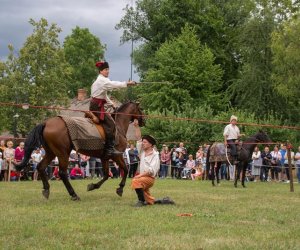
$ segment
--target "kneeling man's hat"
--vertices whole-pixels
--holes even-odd
[[[148,141],[150,144],[155,145],[156,145],[156,142],[155,138],[149,135],[145,135],[142,137],[142,141],[144,139]]]

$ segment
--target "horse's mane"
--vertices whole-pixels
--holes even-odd
[[[121,113],[123,110],[124,109],[130,104],[134,102],[130,100],[128,101],[125,103],[124,103],[115,110],[115,113]]]

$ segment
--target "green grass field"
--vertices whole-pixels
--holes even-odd
[[[85,191],[87,184],[91,182],[87,180],[71,182],[81,199],[79,202],[71,201],[64,187],[62,182],[51,182],[51,193],[48,201],[41,194],[41,182],[22,182],[8,183],[0,182],[0,249],[300,249],[300,185],[295,183],[295,193],[289,193],[289,184],[279,183],[247,183],[248,188],[234,188],[232,182],[222,182],[221,186],[213,188],[209,181],[199,181],[173,180],[157,180],[152,190],[152,194],[156,197],[170,196],[175,201],[177,205],[157,205],[138,208],[133,207],[136,201],[135,193],[130,189],[130,180],[128,180],[123,197],[118,197],[114,192],[120,180],[108,180],[101,189],[90,192]],[[193,217],[178,217],[178,213],[192,213]]]

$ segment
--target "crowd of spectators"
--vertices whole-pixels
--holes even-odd
[[[160,152],[161,167],[157,177],[161,179],[169,178],[176,179],[188,179],[195,180],[200,179],[202,180],[209,179],[209,172],[207,171],[206,158],[209,145],[200,145],[195,153],[189,153],[183,142],[178,145],[170,148],[165,144],[162,145]],[[248,167],[247,172],[248,180],[267,182],[268,181],[274,181],[278,182],[282,181],[289,182],[290,178],[288,168],[287,150],[285,145],[274,146],[272,152],[267,145],[261,152],[258,146],[255,149]],[[24,142],[20,142],[15,149],[13,142],[0,140],[0,181],[13,181],[30,179],[28,180],[39,180],[37,168],[38,164],[42,159],[45,153],[42,147],[35,149],[31,156],[29,169],[21,173],[15,170],[15,165],[22,161],[24,154]],[[69,159],[69,177],[73,180],[88,178],[102,178],[103,176],[101,161],[99,158],[90,157],[76,152],[72,149]],[[133,143],[128,145],[124,153],[124,160],[129,169],[128,176],[130,178],[134,177],[138,172],[139,159],[138,152]],[[56,157],[46,170],[50,180],[59,180],[59,163]],[[291,152],[292,167],[297,168],[297,178],[300,183],[300,145],[297,152]],[[124,174],[119,168],[115,162],[110,161],[109,165],[110,167],[109,176],[112,178],[118,178]],[[220,174],[220,179],[232,179],[232,173],[229,173],[229,169],[226,164],[222,164]]]

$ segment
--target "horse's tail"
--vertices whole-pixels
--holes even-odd
[[[36,126],[29,134],[25,142],[24,150],[25,152],[24,158],[20,164],[16,165],[16,169],[19,171],[20,171],[26,167],[28,163],[31,158],[31,155],[35,148],[39,147],[42,145],[44,145],[43,130],[44,130],[45,125],[44,123]]]

